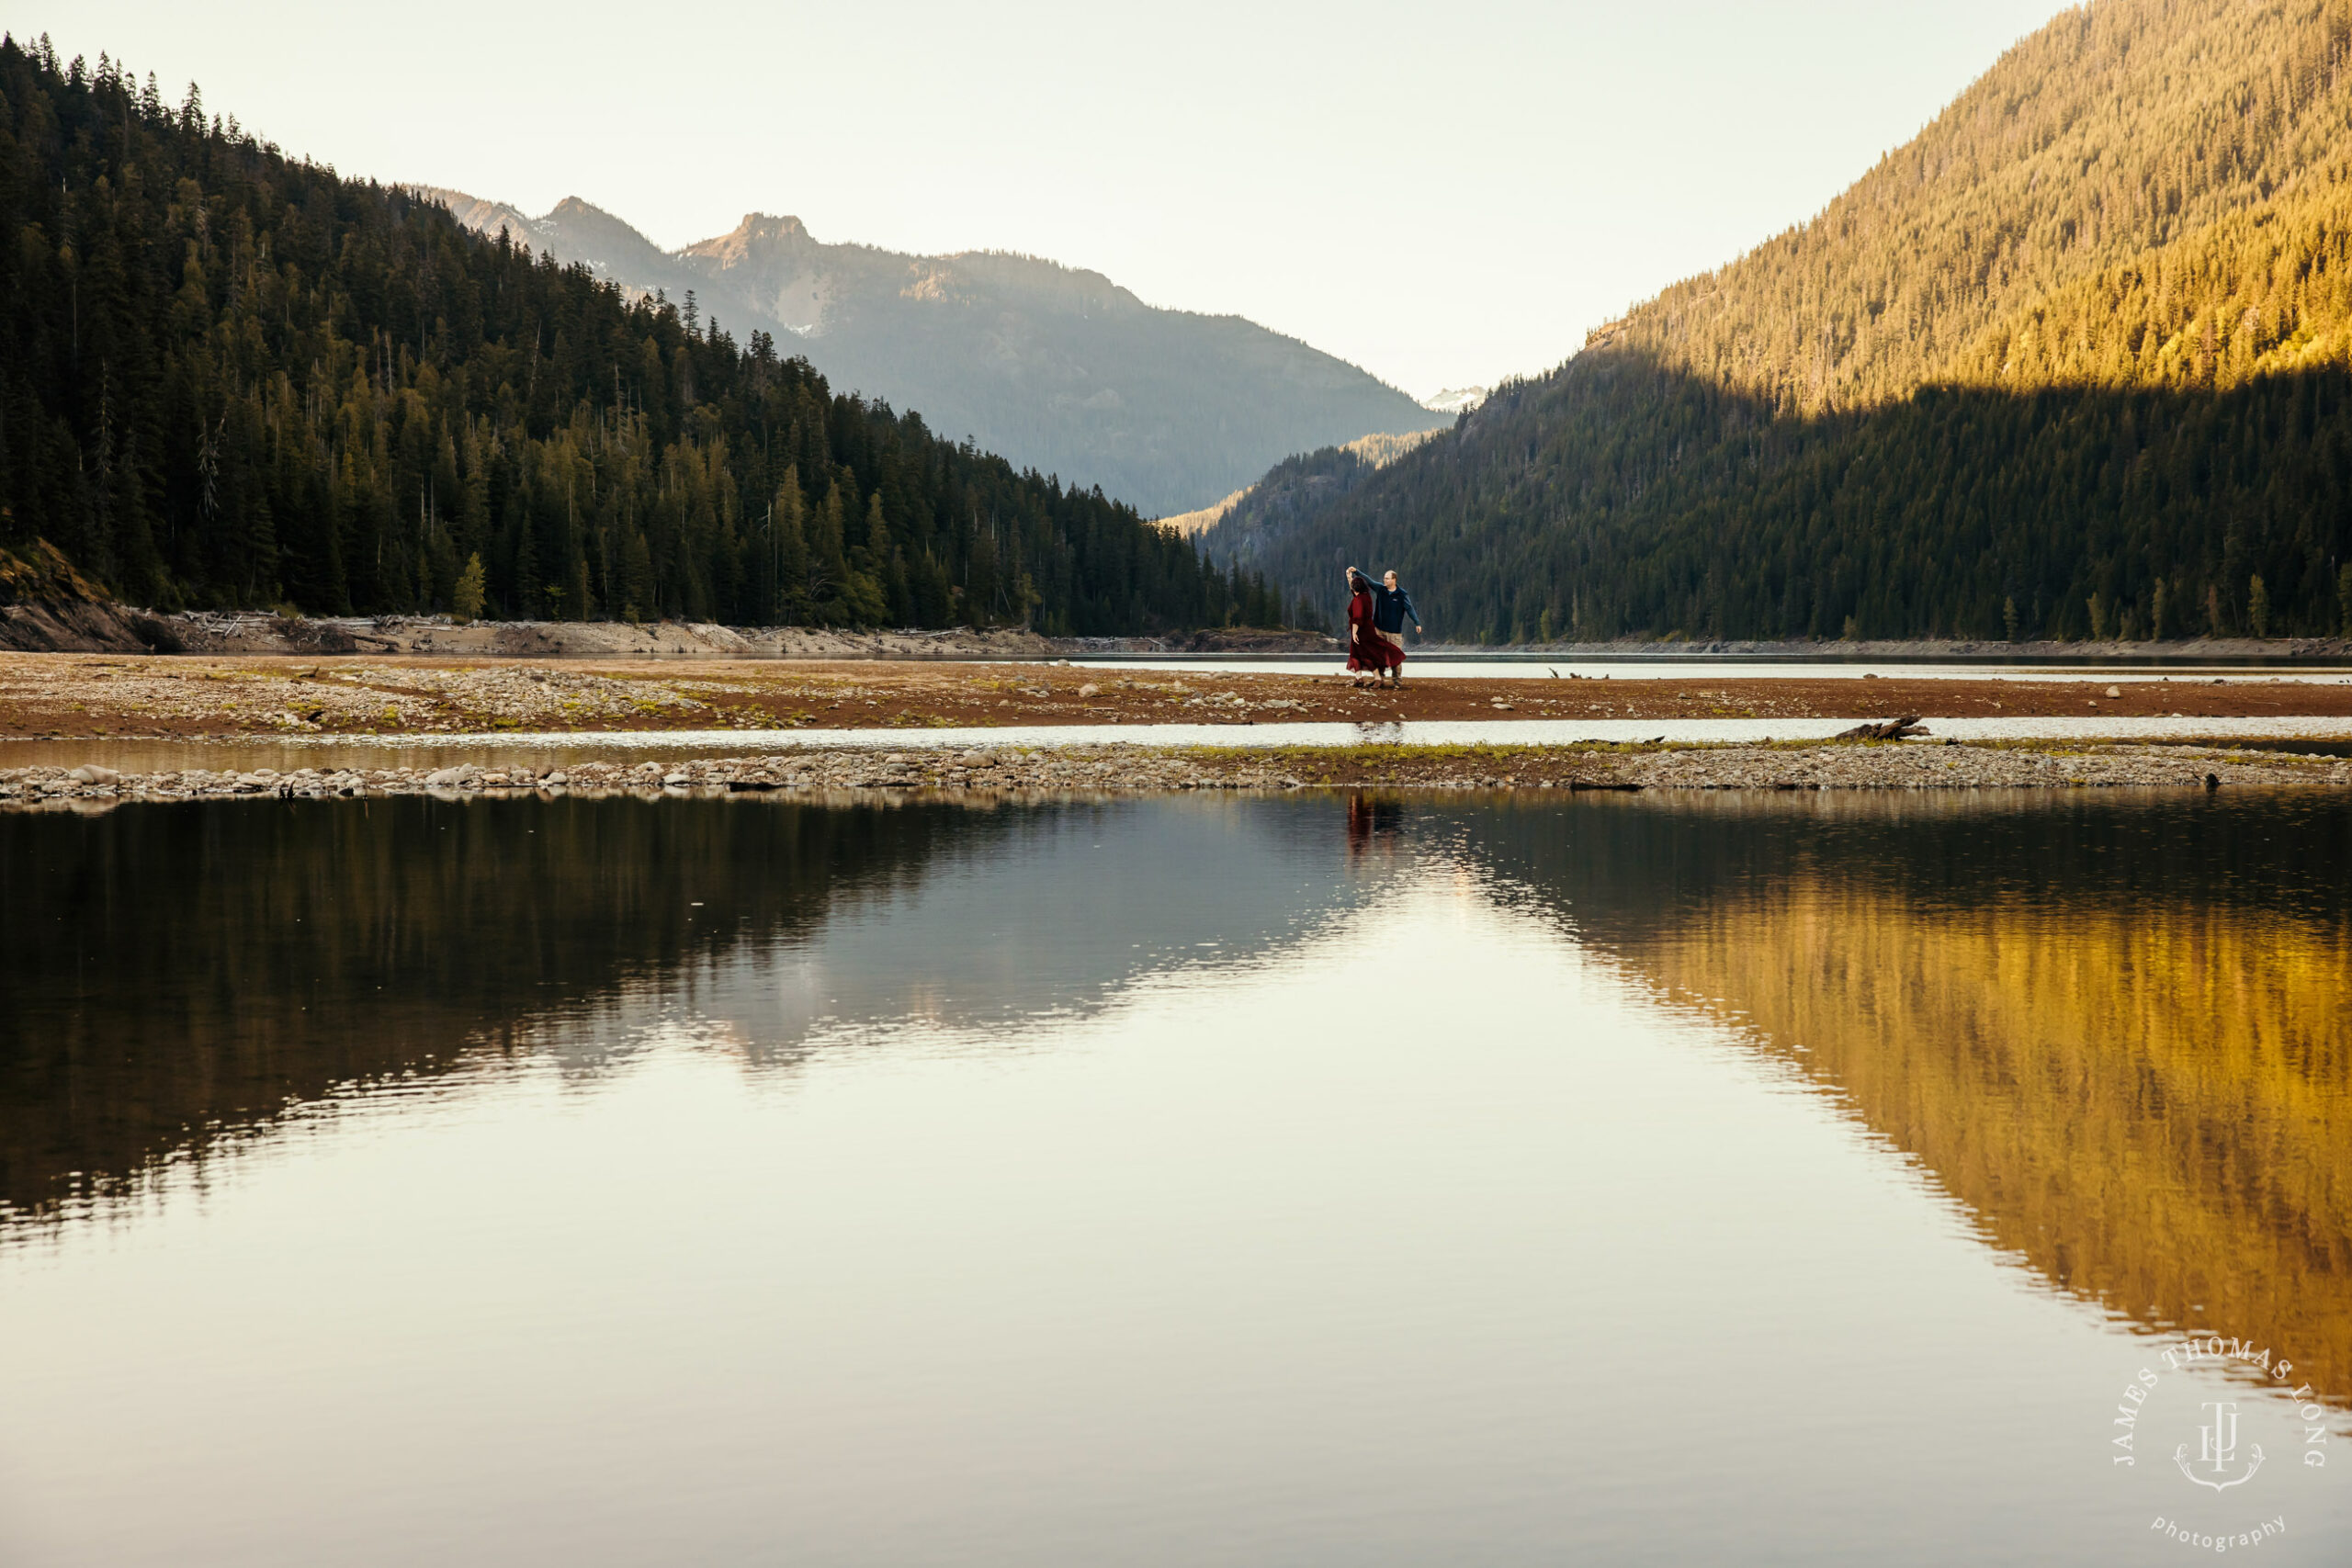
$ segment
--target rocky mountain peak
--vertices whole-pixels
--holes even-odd
[[[1001,250],[922,256],[814,238],[798,217],[751,211],[729,232],[668,252],[622,220],[578,197],[568,197],[537,220],[458,192],[436,192],[464,224],[493,234],[499,223],[529,225],[517,240],[588,267],[635,298],[659,294],[682,307],[691,290],[703,320],[721,321],[740,339],[754,330],[787,335],[787,353],[808,356],[836,386],[922,412],[930,423],[1073,484],[1099,485],[1148,514],[1180,513],[1244,484],[1286,455],[1377,432],[1406,434],[1447,422],[1354,367],[1237,317],[1211,317],[1154,308],[1099,272]]]
[[[679,253],[683,256],[713,260],[724,266],[739,265],[779,252],[797,254],[818,245],[801,220],[793,216],[776,216],[754,212],[746,214],[735,229],[725,234],[692,243]]]

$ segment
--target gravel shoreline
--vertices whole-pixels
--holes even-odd
[[[1358,689],[1344,675],[1231,668],[1178,671],[1046,663],[712,659],[647,664],[537,660],[137,659],[0,653],[0,740],[480,737],[495,734],[978,730],[1041,726],[1136,726],[1135,743],[1155,743],[1146,726],[1429,722],[1840,719],[1846,724],[1919,714],[1932,725],[1953,719],[2308,720],[2352,723],[2352,673],[2087,674],[2082,679],[2015,679],[1992,671],[1840,674],[1826,669],[1764,675],[1687,671],[1586,674],[1533,665],[1527,675],[1414,673],[1398,690]]]
[[[888,791],[899,793],[1139,795],[1202,789],[1289,790],[1301,788],[1784,790],[2283,786],[2352,786],[2352,759],[2188,745],[2026,746],[1916,741],[1698,747],[1376,746],[1256,750],[1119,744],[892,752],[875,747],[818,748],[747,757],[492,768],[477,766],[120,773],[96,765],[0,770],[0,809],[104,808],[125,802],[232,798],[365,798],[420,795],[447,797],[534,794],[632,795]]]

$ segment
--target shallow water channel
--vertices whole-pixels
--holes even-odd
[[[584,762],[781,755],[814,747],[861,747],[881,751],[1139,745],[1255,750],[1365,745],[1500,746],[1647,743],[1713,745],[1826,739],[1854,725],[1852,717],[1758,719],[1623,719],[1022,726],[906,729],[657,730],[438,735],[334,736],[193,740],[115,738],[0,740],[0,769],[99,764],[125,772],[438,768],[452,765],[568,767]],[[2324,716],[2202,718],[1934,717],[1927,723],[1931,738],[1970,741],[2035,741],[2059,744],[2173,740],[2219,744],[2245,741],[2338,754],[2352,737],[2352,718]]]
[[[2342,1563],[2352,1534],[2352,808],[2324,795],[2122,799],[2043,793],[1454,802],[1337,796],[820,807],[770,797],[237,803],[0,818],[0,1554],[9,1565],[409,1563],[1249,1564],[2098,1562],[2180,1555],[2177,1537],[2262,1530],[2263,1562]],[[2304,1395],[2245,1368],[2162,1358],[2190,1329],[2292,1356]],[[2229,1466],[2190,1474],[2228,1405]]]

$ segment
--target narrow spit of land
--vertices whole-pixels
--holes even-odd
[[[814,799],[928,798],[972,801],[1225,789],[1578,790],[1791,790],[2151,787],[2352,786],[2352,759],[2190,745],[2055,746],[1865,741],[1777,745],[1657,746],[1366,745],[1347,747],[1220,748],[1122,744],[886,751],[875,746],[813,746],[752,756],[537,766],[341,767],[240,773],[191,769],[131,774],[93,765],[0,770],[0,810],[101,811],[125,802],[243,797],[266,800],[345,798],[429,794],[451,798],[530,795],[705,795],[772,792]]]
[[[2007,680],[1971,670],[1944,678],[1758,678],[1480,679],[1413,675],[1399,691],[1356,690],[1343,674],[1169,671],[1025,663],[718,660],[638,664],[571,660],[0,654],[0,738],[329,736],[808,728],[903,729],[1073,725],[1588,719],[2182,716],[2190,717],[2352,716],[2352,681],[2282,681],[2263,674],[2177,676],[2157,681]]]

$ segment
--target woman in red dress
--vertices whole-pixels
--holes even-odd
[[[1402,651],[1381,636],[1374,624],[1374,602],[1369,580],[1354,568],[1346,569],[1351,595],[1347,613],[1349,630],[1347,668],[1355,677],[1353,683],[1359,687],[1376,683],[1385,671],[1403,663]]]

